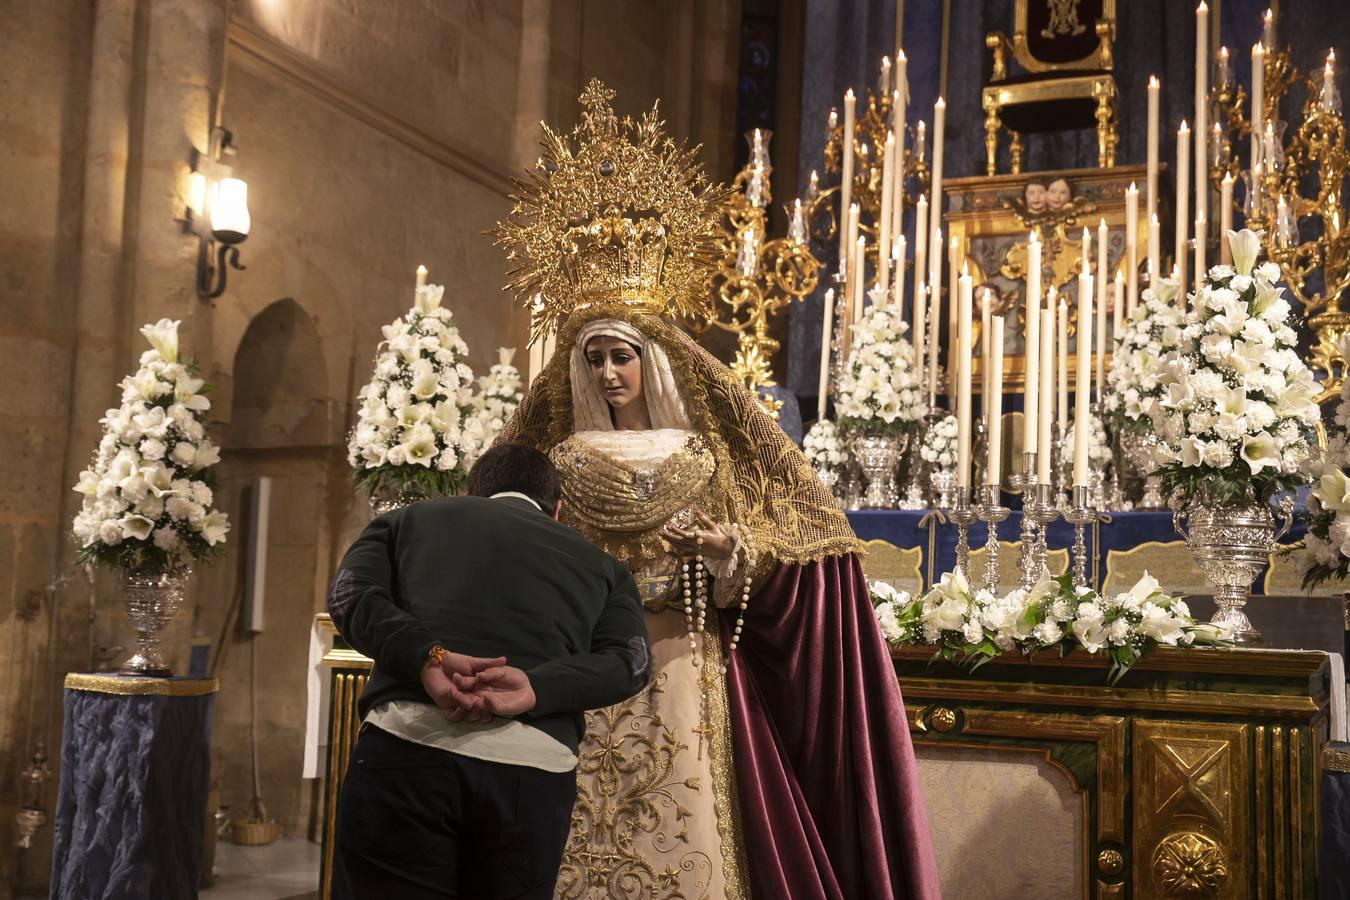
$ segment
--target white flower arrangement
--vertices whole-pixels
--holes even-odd
[[[1304,481],[1299,465],[1308,455],[1311,435],[1321,416],[1315,399],[1320,389],[1297,352],[1297,333],[1290,323],[1292,309],[1275,282],[1280,276],[1279,266],[1269,262],[1253,267],[1260,245],[1259,232],[1228,232],[1234,264],[1211,267],[1203,287],[1187,312],[1178,347],[1165,361],[1160,381],[1163,393],[1148,403],[1148,412],[1161,447],[1156,451],[1164,492],[1185,503],[1202,490],[1217,503],[1262,498],[1277,490],[1291,490]]]
[[[466,472],[496,440],[522,400],[522,377],[512,361],[515,352],[514,348],[498,348],[499,361],[491,367],[488,375],[478,378],[478,389],[473,395],[462,426],[462,464]]]
[[[1293,552],[1306,590],[1330,580],[1343,580],[1350,576],[1350,378],[1342,382],[1341,394],[1332,422],[1328,423],[1326,447],[1305,461],[1304,471],[1313,484],[1307,499],[1307,533]],[[1341,337],[1341,353],[1350,353],[1350,333]]]
[[[419,496],[443,496],[455,493],[467,474],[462,457],[464,416],[471,403],[472,370],[462,361],[468,350],[453,322],[452,312],[441,305],[444,287],[429,284],[417,289],[414,306],[407,314],[384,327],[371,380],[357,393],[360,404],[357,424],[349,436],[348,457],[356,484],[374,495],[383,492]]]
[[[1232,636],[1220,626],[1194,621],[1185,602],[1162,591],[1158,582],[1146,573],[1129,591],[1107,598],[1088,588],[1073,588],[1069,575],[1052,578],[1047,572],[1029,592],[1018,589],[1000,597],[986,590],[974,591],[960,571],[945,574],[938,584],[917,600],[881,582],[869,584],[878,624],[890,644],[936,644],[936,657],[976,668],[1004,652],[1015,651],[1027,655],[1057,646],[1063,655],[1077,648],[1092,654],[1104,652],[1111,658],[1110,681],[1118,681],[1143,655],[1158,646],[1184,647],[1228,644]]]
[[[934,423],[925,433],[920,445],[920,457],[934,470],[952,470],[956,463],[956,441],[958,425],[955,415],[947,415]]]
[[[209,410],[208,387],[197,375],[194,363],[179,361],[178,321],[164,319],[140,329],[153,348],[141,354],[138,371],[122,380],[122,402],[100,420],[105,430],[91,465],[82,472],[74,489],[84,497],[72,528],[81,559],[144,574],[176,574],[224,542],[230,526],[226,514],[214,508],[212,468],[220,459],[219,449],[207,438],[200,416]]]
[[[816,471],[837,472],[842,471],[847,461],[847,453],[838,431],[833,422],[823,419],[815,422],[804,437],[803,445],[804,453]]]
[[[1116,342],[1108,374],[1104,407],[1116,430],[1128,430],[1147,433],[1153,428],[1147,412],[1149,402],[1162,396],[1163,361],[1180,343],[1185,311],[1175,302],[1179,292],[1177,280],[1164,278],[1154,287],[1145,289],[1135,310]]]
[[[1111,445],[1102,418],[1089,412],[1088,458],[1091,467],[1099,468],[1110,463],[1113,457]],[[1073,449],[1075,445],[1077,421],[1070,421],[1063,446],[1068,449],[1061,460],[1061,465],[1071,466]]]
[[[853,325],[851,346],[837,387],[836,410],[838,424],[844,431],[856,434],[896,434],[913,429],[926,413],[926,400],[911,343],[903,338],[908,328],[896,306],[883,304],[868,307],[858,323]]]

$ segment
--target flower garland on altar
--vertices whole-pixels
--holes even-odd
[[[847,454],[837,428],[832,421],[821,419],[814,423],[805,436],[803,443],[804,453],[814,469],[818,472],[838,473],[844,469],[847,461]]]
[[[1149,402],[1162,396],[1163,359],[1179,345],[1185,312],[1175,301],[1179,291],[1178,281],[1162,277],[1155,286],[1145,289],[1133,314],[1117,340],[1108,373],[1104,407],[1115,431],[1152,432],[1152,422],[1147,413]]]
[[[109,409],[101,420],[104,433],[91,465],[80,474],[75,490],[83,495],[82,507],[72,523],[80,559],[143,574],[177,574],[224,542],[230,526],[226,514],[214,508],[214,480],[209,469],[220,460],[219,450],[206,436],[201,417],[212,406],[205,395],[211,387],[196,376],[196,364],[179,360],[178,321],[163,319],[140,330],[152,346],[140,356],[138,371],[122,380],[121,407]]]
[[[1313,484],[1307,499],[1307,531],[1303,540],[1294,548],[1295,560],[1302,575],[1304,589],[1311,589],[1329,580],[1343,580],[1350,576],[1350,378],[1342,382],[1341,394],[1333,419],[1328,423],[1326,447],[1305,462],[1304,471]],[[1341,336],[1341,353],[1350,353],[1350,334]]]
[[[948,471],[954,469],[956,462],[956,439],[958,431],[958,424],[955,416],[948,414],[935,422],[925,431],[919,450],[921,459],[936,471]]]
[[[383,327],[372,378],[357,394],[361,402],[357,424],[349,436],[348,459],[354,470],[354,482],[373,496],[383,493],[429,497],[451,495],[457,491],[467,473],[463,459],[463,421],[472,404],[471,391],[472,370],[461,360],[469,351],[453,322],[452,312],[441,306],[444,287],[426,284],[416,290],[414,307],[404,316]]]
[[[1165,361],[1160,381],[1163,393],[1148,403],[1149,417],[1162,444],[1156,452],[1164,493],[1185,504],[1203,490],[1208,500],[1223,504],[1294,488],[1305,480],[1299,465],[1308,455],[1313,430],[1321,417],[1315,400],[1319,387],[1299,355],[1290,305],[1276,284],[1281,271],[1272,261],[1254,266],[1260,246],[1259,232],[1228,232],[1234,265],[1213,267],[1187,313],[1178,348]]]
[[[895,305],[870,305],[859,322],[852,326],[852,343],[837,387],[836,410],[839,427],[848,433],[863,435],[895,435],[914,429],[926,413],[926,402],[912,346],[904,337],[909,328]]]
[[[1019,652],[1028,657],[1041,650],[1058,648],[1062,656],[1080,648],[1090,654],[1105,652],[1111,661],[1109,681],[1115,684],[1141,657],[1157,647],[1229,646],[1232,637],[1220,626],[1195,621],[1184,601],[1161,590],[1159,583],[1147,573],[1128,591],[1108,598],[1088,588],[1073,588],[1070,576],[1051,577],[1047,571],[1029,592],[1018,589],[1000,597],[987,590],[973,590],[960,571],[944,574],[938,584],[918,599],[879,581],[869,585],[879,629],[890,644],[935,645],[937,658],[975,669],[1005,652]]]
[[[498,362],[491,367],[488,375],[478,378],[478,389],[473,396],[462,426],[462,465],[466,472],[495,441],[515,411],[522,397],[522,377],[512,361],[515,352],[514,348],[498,348]]]

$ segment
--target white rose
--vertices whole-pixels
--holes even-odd
[[[97,531],[97,538],[99,542],[111,546],[118,546],[124,539],[124,530],[119,520],[108,519],[99,524]]]

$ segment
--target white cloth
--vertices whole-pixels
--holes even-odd
[[[691,425],[665,350],[635,327],[619,320],[603,319],[586,324],[580,331],[571,352],[569,363],[574,416],[574,432],[614,431],[610,406],[591,376],[585,354],[586,343],[597,337],[608,336],[623,340],[636,348],[641,356],[642,394],[647,406],[653,429],[680,429],[688,431]]]
[[[320,747],[326,745],[327,734],[323,727],[324,711],[327,706],[327,687],[322,660],[327,650],[328,641],[325,633],[316,621],[312,624],[307,663],[306,688],[307,695],[302,773],[302,779],[319,778]]]
[[[1347,717],[1350,713],[1347,703],[1346,681],[1344,659],[1340,653],[1329,653],[1330,661],[1330,675],[1331,703],[1329,729],[1330,733],[1330,740],[1344,742],[1350,739],[1350,729],[1347,725]]]
[[[529,496],[523,493],[511,491],[495,493],[488,499],[511,498],[523,499],[542,512],[542,508],[539,503]]]
[[[550,772],[569,772],[576,768],[578,759],[569,748],[539,729],[510,718],[495,718],[487,723],[449,722],[436,705],[409,701],[390,701],[371,709],[364,721],[405,740],[484,761],[524,766]]]

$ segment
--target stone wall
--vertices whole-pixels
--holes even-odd
[[[65,534],[79,498],[68,489],[98,442],[98,416],[117,399],[116,381],[132,368],[141,348],[139,324],[165,316],[183,320],[182,341],[215,386],[210,431],[224,449],[218,501],[237,523],[226,553],[195,576],[191,602],[169,633],[180,668],[192,643],[207,645],[222,688],[216,704],[214,784],[233,815],[245,813],[251,799],[249,688],[256,676],[261,795],[291,834],[312,832],[314,790],[301,779],[308,632],[337,559],[369,515],[352,490],[343,452],[355,391],[366,379],[381,327],[410,306],[414,267],[425,263],[460,322],[475,368],[486,368],[499,346],[524,347],[526,317],[500,292],[506,261],[483,234],[508,209],[509,176],[534,159],[539,119],[570,126],[581,84],[596,74],[618,89],[620,110],[637,113],[660,96],[674,135],[705,143],[705,160],[715,177],[730,177],[738,7],[735,0],[640,5],[619,0],[398,0],[234,0],[44,0],[17,0],[0,23],[0,124],[5,127],[0,267],[0,453],[0,662],[0,756],[13,761],[0,780],[0,846],[12,847],[19,774],[50,710],[59,710],[61,673],[116,665],[130,641],[113,578],[101,575],[92,594],[79,579],[48,596],[41,590],[74,556]],[[225,295],[208,305],[195,295],[197,240],[181,225],[190,163],[217,121],[232,131],[239,150],[235,173],[248,181],[253,228]],[[243,490],[264,473],[274,479],[265,631],[255,638],[236,628]],[[49,834],[40,834],[32,852],[0,852],[0,895],[21,886],[41,890],[49,866]],[[51,609],[55,609],[53,671],[43,668]],[[49,810],[55,781],[43,793]]]

